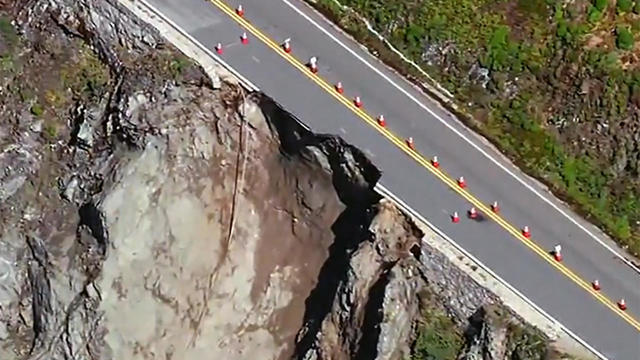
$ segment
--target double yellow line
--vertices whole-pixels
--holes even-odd
[[[563,264],[555,261],[544,249],[522,234],[520,230],[509,223],[498,214],[494,212],[486,205],[467,191],[459,187],[457,181],[448,176],[445,172],[433,166],[430,161],[417,152],[409,148],[402,139],[394,134],[386,128],[379,126],[374,118],[367,113],[361,108],[356,107],[350,100],[337,92],[333,86],[320,77],[312,73],[303,62],[297,60],[294,56],[283,51],[281,45],[274,41],[242,17],[237,15],[233,9],[219,0],[208,0],[214,5],[257,38],[328,93],[362,119],[395,145],[434,175],[453,190],[519,240],[548,263],[559,271],[635,328],[640,332],[640,322],[627,313],[619,309],[616,302],[609,299],[602,292],[593,290],[591,283],[583,279]]]

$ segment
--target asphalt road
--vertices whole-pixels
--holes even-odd
[[[268,47],[249,31],[249,45],[241,44],[242,27],[212,3],[202,0],[146,0],[212,51],[218,42],[224,45],[223,59],[266,93],[274,98],[316,132],[336,134],[363,150],[383,172],[381,183],[538,305],[608,358],[630,360],[640,359],[640,332],[637,320],[640,316],[640,275],[585,232],[585,228],[609,243],[593,226],[577,218],[577,225],[532,191],[545,192],[537,183],[526,178],[481,139],[468,130],[443,109],[379,63],[358,45],[333,28],[305,5],[296,0],[288,0],[297,8],[348,47],[349,51],[321,31],[282,0],[247,0],[242,3],[246,11],[245,18],[263,33],[278,42],[286,38],[292,38],[293,56],[304,62],[311,56],[318,56],[320,70],[318,75],[331,83],[342,81],[347,96],[361,95],[366,111],[372,115],[384,114],[391,132],[403,137],[413,136],[419,152],[428,157],[438,155],[442,167],[453,177],[464,176],[473,195],[487,204],[498,200],[503,218],[518,228],[527,225],[531,228],[533,241],[548,251],[560,242],[563,248],[564,264],[587,282],[598,278],[603,287],[602,293],[613,302],[624,297],[629,307],[627,320],[524,245],[522,241],[485,216],[483,221],[473,221],[464,217],[470,203],[463,198],[359,117],[282,57],[277,50]],[[450,214],[456,210],[462,217],[460,224],[452,224]],[[359,60],[354,53],[375,66],[377,73]],[[571,214],[560,202],[548,196],[554,205]],[[504,169],[523,178],[526,186]],[[477,148],[500,162],[503,169]],[[476,148],[464,140],[463,136],[474,141]],[[234,9],[238,2],[225,2]],[[420,101],[431,113],[410,98]],[[390,78],[396,85],[386,80],[380,74]]]

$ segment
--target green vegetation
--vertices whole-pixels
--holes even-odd
[[[506,329],[506,353],[508,359],[513,359],[542,360],[549,359],[552,351],[549,347],[547,340],[541,332],[535,328],[531,327],[526,327],[514,322],[510,314],[499,307],[493,306],[486,307],[485,321],[491,324],[492,328]]]
[[[524,327],[513,324],[509,324],[507,327],[507,351],[510,355],[510,359],[547,360],[549,352],[547,342],[540,334]]]
[[[16,46],[19,40],[17,33],[15,29],[11,23],[10,19],[4,16],[0,16],[0,35],[10,48]]]
[[[598,8],[594,6],[590,6],[588,12],[588,22],[592,24],[599,22],[602,17],[602,11],[598,9]]]
[[[15,70],[15,66],[13,56],[13,52],[19,41],[17,33],[9,19],[3,16],[0,16],[0,40],[5,44],[7,48],[6,52],[0,55],[0,71],[11,71]]]
[[[181,56],[177,56],[170,60],[169,64],[169,68],[172,75],[174,79],[176,79],[180,77],[184,71],[188,66],[192,65],[190,60],[188,58]]]
[[[619,26],[616,31],[617,38],[616,39],[616,43],[618,48],[624,50],[631,50],[634,45],[634,37],[630,30],[623,26]]]
[[[433,304],[427,304],[419,327],[411,360],[454,360],[469,351],[471,342],[476,340],[487,341],[492,335],[487,333],[485,338],[477,338],[481,329],[491,332],[500,332],[505,331],[506,340],[495,339],[505,348],[505,359],[519,359],[538,360],[549,359],[552,351],[549,347],[547,340],[541,332],[531,327],[526,327],[514,322],[512,315],[499,306],[488,306],[482,309],[483,313],[480,318],[473,317],[469,328],[464,331],[456,326],[453,321]],[[497,342],[491,345],[501,346]]]
[[[75,96],[91,99],[98,98],[106,93],[110,76],[108,68],[104,66],[93,51],[84,44],[79,50],[76,62],[72,62],[62,68],[61,73],[62,86],[71,90]]]
[[[627,129],[637,129],[640,122],[636,108],[640,108],[640,53],[634,46],[640,23],[640,0],[577,0],[568,3],[560,0],[443,0],[417,1],[393,0],[338,0],[354,11],[346,11],[337,6],[334,0],[316,0],[313,4],[363,43],[377,52],[382,59],[402,72],[422,81],[429,80],[403,62],[367,31],[360,17],[368,19],[374,28],[454,95],[458,104],[464,104],[460,114],[462,119],[497,145],[525,170],[546,182],[555,193],[574,204],[577,210],[601,226],[634,254],[640,254],[640,179],[640,153]],[[469,71],[477,63],[491,71],[485,87],[469,78]]]
[[[8,19],[0,16],[0,48],[4,55],[0,60],[0,67],[6,87],[4,94],[3,103],[14,108],[10,110],[16,113],[26,109],[38,120],[34,123],[42,123],[42,135],[45,140],[53,142],[68,135],[69,128],[65,124],[69,111],[69,107],[75,100],[87,103],[102,100],[109,90],[110,75],[109,68],[101,62],[91,48],[81,40],[77,39],[72,40],[68,47],[46,46],[46,40],[39,39],[22,41]]]
[[[433,312],[425,315],[423,323],[420,325],[419,334],[414,347],[414,353],[411,360],[454,360],[464,344],[463,336],[459,332],[452,321],[445,314]]]
[[[169,49],[159,49],[151,53],[143,59],[138,59],[134,62],[125,64],[129,67],[138,69],[141,72],[148,72],[154,75],[154,81],[163,82],[169,79],[179,82],[183,81],[195,72],[191,71],[199,66],[189,58],[179,53],[174,52]]]
[[[0,71],[13,71],[14,69],[14,64],[13,57],[10,55],[6,55],[4,56],[0,56]]]
[[[594,0],[594,4],[593,5],[597,10],[601,12],[605,10],[605,9],[608,5],[608,0]]]
[[[634,4],[633,0],[617,0],[616,5],[616,6],[618,13],[624,13],[629,12],[633,9],[634,5]]]
[[[59,91],[52,89],[50,89],[45,92],[44,97],[45,102],[50,106],[54,108],[58,108],[62,106],[64,104],[65,100],[63,93],[62,95]]]
[[[42,106],[38,103],[34,103],[31,107],[30,110],[33,115],[37,117],[41,116],[44,112],[44,110]]]
[[[53,122],[51,121],[47,121],[49,122],[45,122],[43,130],[44,130],[44,134],[45,138],[49,141],[53,141],[57,138],[58,134],[58,129],[57,125]]]

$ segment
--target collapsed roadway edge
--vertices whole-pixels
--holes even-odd
[[[592,353],[601,360],[610,360],[534,303],[523,294],[508,283],[444,233],[378,182],[374,187],[374,191],[393,203],[416,221],[425,225],[441,238],[452,246],[478,267],[491,277],[500,285],[517,297],[532,310],[540,315],[547,322],[525,319],[552,337],[557,337],[552,329],[558,329]],[[251,92],[260,92],[259,88],[213,52],[194,38],[174,22],[145,0],[119,0],[119,2],[130,10],[144,21],[149,23],[168,39],[167,34],[160,29],[157,24],[153,24],[141,16],[140,9],[135,7],[136,3],[145,8],[152,18],[155,16],[168,25],[210,58],[214,60],[234,77],[242,87]],[[510,301],[505,298],[504,294],[489,287],[490,291],[494,292],[505,304],[525,318],[518,309],[522,310],[522,306],[516,306]],[[177,46],[187,55],[191,57],[202,65],[202,59],[191,51],[184,51],[181,46]],[[298,118],[294,117],[299,124],[307,130],[312,131],[312,129]],[[471,276],[477,281],[477,277]]]

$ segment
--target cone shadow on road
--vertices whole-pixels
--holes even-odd
[[[470,212],[467,212],[467,216],[469,220],[472,220],[476,222],[483,222],[487,220],[483,215],[482,213],[478,212],[476,213],[475,217],[472,217]]]

